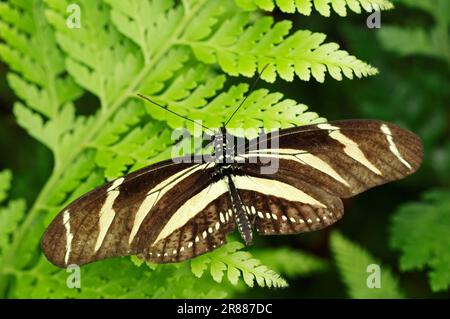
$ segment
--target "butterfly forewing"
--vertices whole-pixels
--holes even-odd
[[[80,265],[104,258],[127,255],[140,252],[147,243],[150,245],[164,225],[165,220],[169,217],[172,211],[167,206],[167,202],[172,202],[174,209],[185,199],[180,194],[188,196],[197,190],[208,186],[209,180],[203,177],[212,175],[206,164],[176,163],[168,161],[153,165],[109,183],[85,195],[62,210],[49,226],[42,240],[42,248],[48,259],[58,266],[63,266],[74,263]],[[190,180],[190,187],[186,189],[180,189],[179,184],[186,180]],[[146,226],[150,221],[154,223],[152,227]]]
[[[281,174],[298,178],[339,197],[344,198],[353,196],[372,187],[405,177],[416,171],[421,163],[423,154],[421,140],[414,134],[393,124],[380,121],[364,120],[347,120],[293,128],[282,130],[275,137],[268,133],[267,141],[256,140],[250,141],[250,150],[245,157],[249,159],[253,157],[270,157],[278,161],[278,168],[275,174]],[[274,148],[269,149],[265,148],[266,143],[270,146],[273,138],[278,138],[278,145]],[[247,164],[243,166],[244,173],[248,169],[255,169]],[[261,166],[268,165],[266,161],[259,161]]]

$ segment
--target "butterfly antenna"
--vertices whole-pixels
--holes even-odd
[[[245,97],[239,105],[228,119],[225,123],[224,128],[230,122],[233,117],[241,107],[244,103],[246,100],[251,94],[255,88],[257,83],[264,71],[268,66],[268,64],[266,64],[262,69],[260,73],[258,74],[251,87],[249,91]]]
[[[137,96],[159,107],[177,116],[182,118],[195,124],[199,124],[200,125],[204,128],[208,130],[214,134],[214,131],[208,127],[200,123],[188,118],[187,117],[177,113],[174,111],[150,99],[150,98],[139,93],[137,93]]]

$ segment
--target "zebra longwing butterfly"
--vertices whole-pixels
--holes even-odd
[[[213,142],[215,153],[211,160],[196,156],[160,162],[146,167],[94,189],[65,207],[48,226],[41,243],[44,254],[54,264],[62,268],[72,263],[80,265],[116,256],[136,255],[153,263],[179,262],[218,248],[226,242],[226,236],[237,228],[246,244],[252,243],[253,230],[260,235],[293,234],[318,230],[334,223],[343,216],[342,198],[351,197],[375,186],[406,177],[419,169],[423,157],[422,144],[418,136],[391,123],[374,120],[345,120],[285,129],[244,142],[243,147],[231,147],[236,139],[223,128],[216,134]],[[272,158],[278,160],[277,169],[269,174],[263,172]]]

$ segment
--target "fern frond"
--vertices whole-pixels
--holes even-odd
[[[295,73],[302,80],[308,81],[311,75],[319,82],[324,82],[326,70],[335,80],[342,80],[342,74],[351,80],[355,74],[358,78],[376,74],[378,70],[350,55],[345,51],[339,49],[339,45],[335,43],[324,43],[326,36],[320,33],[313,33],[309,31],[298,31],[290,36],[291,22],[285,21],[274,23],[272,17],[263,17],[258,19],[250,24],[251,19],[248,14],[242,13],[225,20],[215,33],[210,36],[195,40],[183,37],[177,43],[191,47],[196,58],[205,63],[218,63],[225,72],[234,76],[239,75],[252,76],[256,69],[261,69],[265,64],[269,65],[261,77],[269,82],[274,82],[277,73],[283,80],[292,81]]]
[[[94,153],[90,151],[86,151],[79,155],[75,161],[71,162],[70,170],[68,170],[61,175],[57,185],[59,187],[53,190],[47,199],[46,204],[50,207],[60,207],[69,194],[84,180],[91,174],[95,167],[94,157]]]
[[[166,126],[159,122],[150,122],[144,126],[135,128],[122,137],[119,142],[112,144],[94,144],[93,146],[98,150],[96,154],[96,162],[99,167],[105,167],[105,177],[109,179],[115,178],[124,174],[129,168],[128,166],[133,165],[131,171],[148,165],[159,160],[161,152],[166,155],[164,159],[169,158],[171,154],[163,151],[170,150],[170,145],[174,143],[171,139],[171,132],[167,130]]]
[[[330,245],[339,271],[343,281],[347,288],[349,296],[353,298],[403,298],[403,294],[399,288],[397,280],[390,270],[380,264],[379,261],[372,256],[365,250],[356,244],[350,241],[337,232],[331,234]],[[380,265],[380,274],[381,280],[380,287],[375,287],[369,288],[367,282],[368,278],[370,274],[367,267],[372,264]]]
[[[249,130],[247,137],[253,137],[258,133],[257,128],[262,127],[268,130],[280,128],[324,122],[326,119],[319,117],[317,113],[308,111],[308,107],[303,104],[299,104],[293,100],[288,99],[282,100],[282,93],[271,93],[265,89],[255,90],[247,99],[246,102],[239,111],[239,116],[234,117],[229,125],[231,133],[238,135],[243,133],[235,128],[254,129],[253,133]],[[199,90],[203,94],[209,91],[200,84],[196,89],[187,99],[171,100],[168,95],[152,96],[152,98],[170,106],[171,109],[182,115],[189,115],[191,119],[200,120],[205,125],[212,128],[218,128],[228,119],[248,91],[248,84],[241,84],[236,86],[232,86],[228,91],[221,93],[209,102],[199,94]],[[165,111],[148,106],[149,111],[151,110],[152,116],[158,119],[167,121],[167,124],[173,128],[187,127],[192,134],[195,134],[194,128],[194,124],[174,116],[168,116]],[[193,107],[187,107],[190,103],[194,103]],[[213,78],[210,82],[215,82]],[[209,116],[214,113],[214,117]]]
[[[419,28],[413,29],[405,29],[400,27],[390,26],[385,26],[379,36],[379,38],[385,48],[395,52],[403,56],[418,55],[422,55],[440,58],[444,58],[445,56],[441,50],[441,44],[435,36],[424,30]]]
[[[268,11],[273,11],[277,6],[282,12],[293,13],[297,11],[302,14],[309,16],[314,8],[317,11],[324,16],[329,17],[331,11],[330,7],[340,16],[347,16],[347,7],[352,11],[356,13],[360,13],[362,12],[361,8],[367,12],[371,12],[375,9],[380,10],[388,10],[394,7],[390,1],[386,0],[234,0],[238,5],[244,9],[249,10],[254,10],[257,8]]]
[[[70,101],[80,96],[82,92],[79,87],[75,85],[74,81],[66,77],[62,55],[60,51],[55,49],[56,43],[52,31],[42,15],[43,9],[39,0],[24,12],[20,6],[15,6],[4,3],[0,3],[0,15],[5,18],[0,21],[0,38],[5,42],[0,44],[0,56],[11,68],[15,73],[8,74],[8,81],[11,87],[19,97],[27,104],[15,103],[15,113],[19,124],[29,131],[31,135],[45,144],[55,153],[61,153],[60,148],[65,134],[76,129],[82,129],[72,122],[74,111]],[[23,21],[28,21],[25,28]],[[32,50],[38,46],[38,50]]]
[[[448,34],[448,30],[450,26],[450,2],[443,0],[434,1],[426,0],[401,0],[400,3],[410,7],[424,11],[434,19],[434,23],[432,27],[428,29],[417,27],[407,29],[403,27],[389,26],[384,26],[377,35],[380,41],[386,49],[397,53],[403,56],[416,55],[420,55],[427,56],[444,60],[450,65],[450,40]]]
[[[450,194],[449,190],[440,190],[436,189],[426,192],[423,196],[423,201],[415,203],[409,203],[402,205],[392,218],[391,233],[391,246],[401,251],[400,265],[401,271],[416,270],[421,270],[429,268],[429,279],[432,290],[436,292],[448,289],[450,286],[450,275],[448,269],[450,262],[450,254],[449,250],[450,244]]]
[[[31,298],[103,298],[222,298],[227,297],[227,292],[216,285],[209,283],[205,280],[196,278],[186,265],[177,266],[159,267],[153,271],[148,271],[134,265],[128,260],[124,258],[118,258],[111,260],[107,263],[98,263],[84,266],[80,274],[80,288],[69,288],[66,283],[73,272],[59,269],[50,264],[42,257],[34,269],[16,272],[15,275],[21,278],[16,287],[15,291],[20,291],[20,295],[12,295],[12,297]]]
[[[11,186],[12,174],[10,170],[0,171],[0,244],[0,265],[5,263],[8,257],[6,254],[7,250],[6,249],[14,239],[14,233],[20,223],[24,218],[26,207],[26,202],[22,199],[16,199],[5,202],[8,196],[8,192]],[[0,290],[6,283],[3,277],[6,272],[0,268]]]
[[[46,0],[47,4],[55,9],[46,11],[46,15],[50,23],[58,30],[57,37],[58,43],[69,56],[66,62],[68,71],[79,85],[99,97],[102,109],[110,106],[112,101],[120,95],[129,83],[135,79],[142,65],[142,57],[136,54],[132,43],[125,38],[121,37],[117,30],[109,25],[109,10],[106,5],[98,1],[78,1],[83,13],[83,27],[74,31],[66,26],[65,11],[56,11],[68,6],[69,2],[63,1],[67,6],[61,6],[61,1]],[[102,32],[98,32],[100,28]]]
[[[238,242],[231,242],[214,251],[196,258],[191,261],[191,268],[193,273],[200,278],[209,267],[212,278],[217,282],[221,283],[226,270],[228,279],[234,286],[238,283],[239,277],[242,275],[244,282],[250,287],[254,287],[254,280],[260,287],[287,287],[287,282],[279,275],[256,259],[248,252],[238,251],[245,246]]]
[[[0,203],[2,203],[7,197],[7,193],[9,190],[11,185],[12,175],[11,171],[7,170],[5,170],[0,172]]]

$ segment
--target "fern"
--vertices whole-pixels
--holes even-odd
[[[401,270],[405,271],[429,269],[429,279],[431,287],[433,291],[439,291],[448,289],[450,285],[450,277],[448,269],[450,262],[450,253],[448,248],[450,247],[450,195],[449,190],[430,190],[423,195],[423,201],[403,204],[393,217],[391,231],[391,246],[401,251],[400,266]]]
[[[231,242],[225,246],[214,251],[206,255],[200,256],[191,261],[192,272],[200,278],[209,265],[211,277],[218,282],[222,281],[225,271],[227,271],[228,280],[235,286],[238,282],[241,273],[244,281],[248,286],[253,287],[255,279],[259,286],[276,287],[287,287],[287,282],[272,270],[262,264],[259,260],[253,258],[249,252],[237,251],[241,249],[245,246],[238,242]]]
[[[6,170],[0,172],[0,203],[2,203],[7,197],[9,189],[11,185],[12,174],[10,171]]]
[[[238,5],[244,9],[251,10],[257,7],[269,11],[273,11],[276,5],[282,12],[292,13],[296,11],[302,14],[309,16],[311,13],[313,8],[318,11],[322,15],[328,17],[330,16],[330,6],[339,16],[347,16],[347,6],[352,12],[361,13],[361,8],[370,13],[374,8],[384,10],[392,9],[393,7],[392,3],[387,0],[235,0]]]
[[[0,265],[5,264],[6,253],[5,248],[8,247],[15,238],[14,232],[17,226],[22,220],[24,216],[26,208],[26,202],[22,199],[11,200],[7,203],[5,203],[8,196],[8,192],[11,186],[12,175],[10,171],[6,170],[4,171],[0,171]],[[8,282],[8,277],[13,267],[4,269],[0,274],[0,289],[2,290],[6,289]]]
[[[390,270],[379,264],[379,262],[365,250],[347,239],[335,231],[330,238],[330,245],[336,261],[337,266],[343,281],[347,288],[349,296],[353,298],[403,298],[403,294],[399,289],[397,280]],[[372,264],[376,264],[380,265],[381,283],[379,288],[369,288],[367,285],[367,279],[370,274],[367,271],[367,267]]]
[[[267,69],[260,77],[272,83],[276,78],[276,72],[283,80],[292,81],[295,73],[302,80],[309,81],[311,74],[318,82],[324,82],[326,70],[336,80],[342,80],[342,73],[348,78],[352,79],[354,74],[359,77],[377,74],[376,69],[350,55],[345,51],[339,49],[339,45],[335,43],[323,43],[326,35],[303,30],[290,35],[291,22],[284,21],[273,24],[272,17],[265,17],[252,21],[249,14],[242,13],[226,20],[220,25],[215,33],[211,34],[206,33],[201,37],[192,38],[185,34],[179,39],[177,43],[191,47],[196,58],[205,63],[218,63],[225,72],[231,75],[238,75],[251,76],[257,68],[261,69],[264,65],[269,64]]]
[[[232,80],[230,76],[239,75],[250,77],[266,63],[272,64],[262,78],[272,82],[278,77],[292,81],[294,74],[307,81],[312,76],[322,82],[327,72],[334,78],[340,80],[343,74],[349,78],[375,74],[374,68],[350,55],[333,43],[324,43],[325,35],[306,31],[290,32],[290,21],[274,22],[257,11],[250,13],[235,4],[233,0],[217,1],[196,0],[177,2],[166,0],[125,1],[111,0],[80,0],[82,29],[69,29],[66,24],[68,0],[33,0],[0,2],[0,57],[9,67],[8,82],[19,100],[13,107],[17,123],[52,152],[54,160],[53,170],[34,203],[25,214],[25,204],[22,200],[11,201],[1,210],[0,275],[0,295],[19,297],[222,297],[232,295],[235,288],[216,283],[205,276],[199,280],[192,272],[188,264],[156,266],[153,270],[137,266],[127,258],[104,261],[81,268],[84,281],[80,290],[69,290],[65,285],[66,272],[55,268],[48,263],[39,250],[39,240],[47,224],[65,204],[103,182],[148,164],[170,157],[173,142],[170,137],[173,128],[187,128],[194,133],[191,124],[158,109],[152,108],[136,98],[136,93],[143,93],[185,115],[217,128],[248,91],[248,84]],[[282,94],[263,89],[252,92],[244,111],[231,123],[236,127],[254,128],[260,126],[266,129],[319,122],[325,120],[300,103],[283,98]],[[226,266],[229,279],[234,283],[242,276],[247,285],[286,286],[284,279],[233,244],[202,258],[203,264],[211,267],[214,279],[220,280]],[[89,100],[79,98],[90,93],[99,101],[88,106],[89,115],[80,115],[75,105]],[[7,185],[10,178],[6,172],[0,175],[1,184]],[[144,278],[148,284],[137,289],[138,278]],[[0,188],[0,198],[4,200],[7,186]],[[196,289],[188,289],[183,285],[187,282]]]
[[[428,30],[420,27],[408,28],[410,29],[394,26],[383,26],[378,34],[379,39],[384,47],[403,56],[416,55],[422,55],[442,59],[450,65],[450,42],[449,38],[450,16],[450,3],[446,0],[399,0],[399,2],[412,8],[422,10],[431,16],[434,21],[433,27]]]

